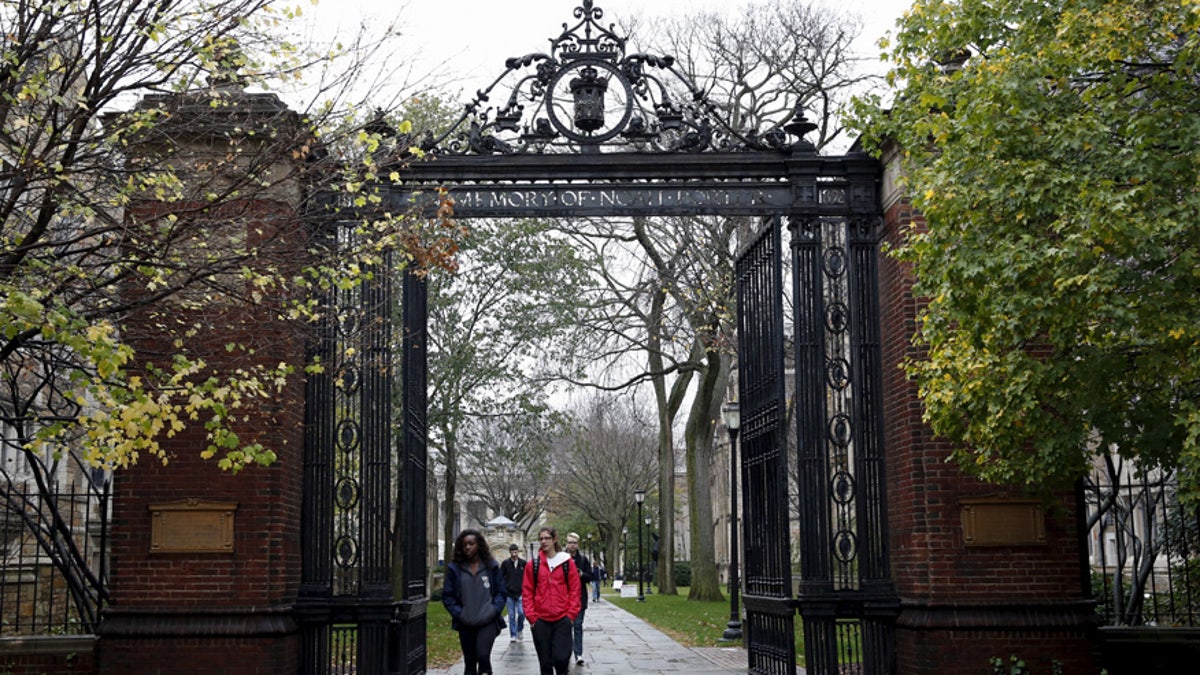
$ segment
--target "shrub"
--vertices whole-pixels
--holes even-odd
[[[690,561],[675,561],[674,566],[674,582],[676,587],[691,587],[692,575]]]

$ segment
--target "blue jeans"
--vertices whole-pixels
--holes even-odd
[[[581,608],[580,612],[575,619],[573,625],[573,647],[576,658],[582,657],[583,651],[583,623],[586,610]]]
[[[591,582],[593,587],[593,600],[599,601],[600,597],[600,593],[601,583],[599,579],[595,579]]]
[[[516,638],[523,633],[525,618],[525,614],[523,608],[522,598],[518,597],[508,597],[506,601],[508,616],[508,625],[511,637]]]

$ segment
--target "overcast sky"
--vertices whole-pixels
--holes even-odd
[[[579,0],[321,0],[314,13],[325,29],[339,28],[341,34],[351,34],[363,20],[379,25],[400,17],[402,33],[410,38],[416,60],[429,66],[446,63],[447,71],[490,81],[503,70],[506,57],[546,50],[550,38],[557,37],[564,22],[574,24],[573,9],[583,3]],[[595,4],[605,11],[604,24],[616,22],[640,12],[647,16],[667,16],[707,10],[733,12],[751,2],[747,0],[596,0]],[[864,54],[877,55],[876,41],[894,26],[894,22],[910,4],[910,0],[819,0],[834,8],[859,15],[865,24],[860,49]],[[462,82],[468,92],[481,85],[476,82]]]

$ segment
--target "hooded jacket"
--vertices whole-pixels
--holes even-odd
[[[531,625],[538,620],[557,621],[565,617],[573,621],[579,613],[581,605],[581,589],[580,576],[570,556],[565,552],[561,551],[548,559],[545,554],[539,551],[538,557],[526,564],[522,588],[522,596],[526,617]],[[538,582],[535,590],[533,581],[535,568],[538,573]],[[561,568],[565,564],[567,572],[565,580]]]
[[[456,562],[450,562],[444,580],[442,599],[444,605],[451,616],[453,630],[459,630],[463,624],[464,614],[464,608],[462,604],[462,585],[463,581],[460,575],[464,573]],[[482,563],[486,568],[487,584],[491,596],[490,604],[494,609],[498,624],[502,628],[506,625],[500,615],[506,604],[506,590],[499,564],[494,559]]]

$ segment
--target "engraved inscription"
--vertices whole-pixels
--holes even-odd
[[[507,208],[530,209],[587,209],[661,207],[699,208],[768,205],[783,205],[786,190],[705,188],[701,189],[675,188],[620,189],[614,188],[569,188],[554,187],[531,189],[464,189],[451,191],[457,207],[464,209],[486,209]]]

